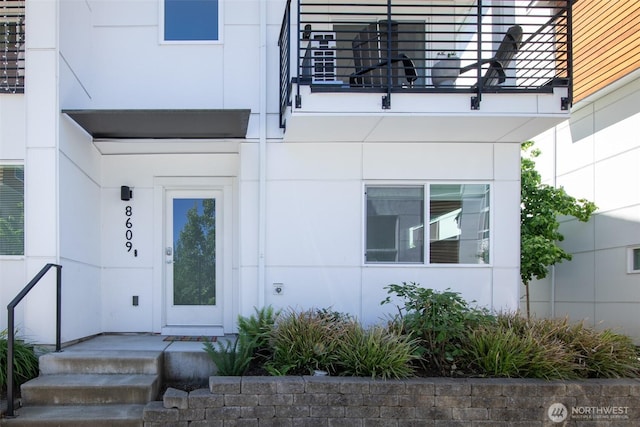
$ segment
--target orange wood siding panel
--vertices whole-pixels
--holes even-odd
[[[580,0],[573,5],[573,64],[574,102],[579,101],[635,70],[640,68],[640,0]]]

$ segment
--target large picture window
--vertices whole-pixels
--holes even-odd
[[[490,245],[490,187],[486,184],[431,184],[427,186],[366,186],[366,210],[365,263],[417,263],[444,264],[486,264],[490,262],[489,253]],[[425,203],[425,194],[428,194],[428,203]]]
[[[24,255],[24,173],[23,166],[7,166],[0,165],[0,255]]]
[[[220,19],[219,0],[162,0],[162,9],[163,25],[164,29],[163,40],[180,42],[195,41],[211,42],[220,40]]]

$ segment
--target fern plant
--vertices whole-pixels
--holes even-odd
[[[229,376],[239,376],[245,373],[253,360],[266,361],[270,356],[271,352],[269,344],[269,338],[279,312],[270,305],[259,309],[255,307],[255,314],[249,317],[238,316],[238,334],[237,339],[214,343],[207,341],[203,344],[205,350],[218,369],[218,375]]]
[[[240,376],[244,374],[252,359],[255,346],[255,341],[243,334],[241,334],[234,340],[215,341],[217,342],[204,341],[203,345],[206,352],[217,367],[217,375],[224,376]]]

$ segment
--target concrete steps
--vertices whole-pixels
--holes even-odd
[[[143,404],[155,399],[159,390],[159,378],[155,375],[109,374],[64,374],[62,375],[43,375],[26,383],[21,387],[22,401],[23,406],[38,405],[78,405],[111,404],[121,403],[126,404]]]
[[[17,418],[0,420],[0,425],[17,426],[90,426],[94,427],[109,426],[143,426],[142,416],[144,408],[147,403],[155,400],[161,387],[163,367],[163,351],[92,351],[72,351],[46,354],[40,357],[41,376],[21,385],[22,407],[16,411]]]
[[[40,375],[67,374],[143,374],[156,375],[162,371],[162,365],[163,353],[156,351],[109,351],[88,350],[84,351],[49,353],[39,357]]]
[[[100,405],[92,406],[33,406],[20,408],[18,418],[0,420],[0,424],[9,426],[42,427],[136,427],[143,427],[142,415],[145,405]]]

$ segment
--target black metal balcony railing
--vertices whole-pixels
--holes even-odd
[[[281,69],[280,90],[280,108],[283,115],[294,100],[296,109],[301,107],[300,86],[310,85],[311,91],[336,92],[383,92],[382,108],[390,108],[391,94],[395,92],[439,93],[460,92],[472,94],[470,109],[479,109],[482,94],[489,92],[551,92],[555,86],[569,86],[571,81],[571,0],[504,0],[500,1],[480,0],[433,1],[395,0],[344,1],[336,0],[295,0],[287,3],[279,40]],[[567,97],[562,107],[567,108],[571,101]]]
[[[24,88],[25,39],[24,32],[25,8],[25,1],[8,0],[0,0],[0,94],[5,93],[24,93]]]

